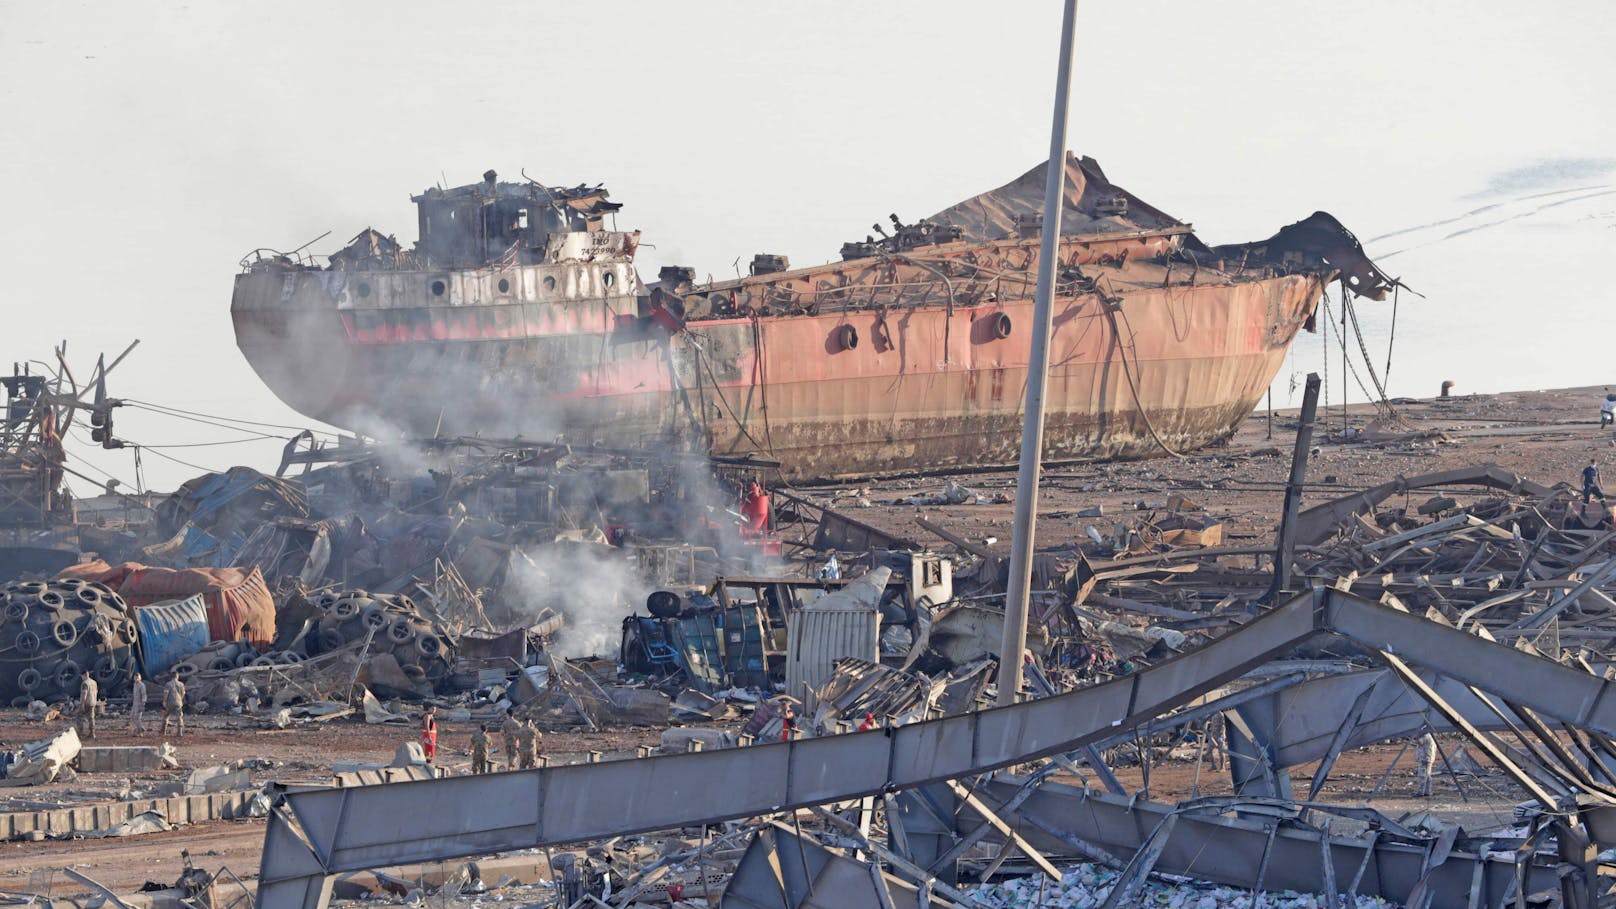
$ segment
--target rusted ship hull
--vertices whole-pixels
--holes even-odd
[[[244,275],[234,316],[241,348],[260,375],[290,406],[318,420],[370,433],[471,434],[622,447],[676,444],[779,459],[794,479],[1013,462],[1018,452],[1032,301],[953,309],[936,304],[898,314],[866,312],[707,321],[669,335],[605,306],[544,313],[542,304],[513,311],[501,321],[470,307],[420,311],[409,319],[415,328],[370,325],[332,306],[291,311],[279,303],[279,280],[256,292]],[[1049,458],[1142,456],[1203,445],[1228,435],[1257,403],[1324,289],[1319,276],[1297,275],[1250,281],[1133,291],[1110,311],[1098,294],[1057,299],[1046,439]],[[864,340],[848,350],[836,343],[848,324]]]
[[[616,447],[673,447],[778,460],[790,480],[1011,463],[1018,457],[1038,258],[1045,162],[1008,184],[921,220],[843,245],[842,261],[792,270],[783,256],[758,255],[748,277],[697,284],[691,268],[665,267],[654,285],[642,285],[632,263],[639,235],[603,230],[604,217],[617,211],[601,188],[486,182],[419,195],[421,238],[411,252],[368,228],[323,267],[283,256],[246,263],[231,304],[239,346],[268,385],[292,407],[316,419],[371,435],[470,435]],[[1391,285],[1336,219],[1319,212],[1257,243],[1212,248],[1198,242],[1188,226],[1113,185],[1093,160],[1067,156],[1047,403],[1046,456],[1053,459],[1145,456],[1201,446],[1227,436],[1255,406],[1331,281],[1346,291],[1379,298]]]

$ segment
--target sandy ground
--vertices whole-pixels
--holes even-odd
[[[1603,388],[1421,400],[1397,405],[1411,429],[1440,431],[1446,439],[1374,447],[1316,438],[1304,505],[1394,478],[1490,461],[1544,483],[1574,482],[1590,456],[1616,462],[1616,436],[1598,427],[1597,410]],[[1272,439],[1266,414],[1259,409],[1226,445],[1177,459],[1054,466],[1046,472],[1040,502],[1039,548],[1065,550],[1092,524],[1105,531],[1178,491],[1228,520],[1227,544],[1267,542],[1281,501],[1295,429],[1295,414],[1275,414]],[[0,890],[27,890],[34,871],[72,863],[119,891],[133,890],[148,879],[169,882],[179,874],[181,849],[188,849],[203,867],[228,866],[246,878],[256,873],[263,821],[209,823],[134,839],[0,844]],[[272,732],[209,716],[196,721],[185,739],[172,739],[186,768],[239,759],[269,759],[275,766],[254,773],[255,779],[310,780],[328,777],[333,761],[389,761],[398,743],[413,739],[413,728],[369,726],[348,719]],[[918,507],[892,503],[901,496],[940,490],[952,479],[989,496],[1013,493],[1014,470],[991,470],[811,488],[805,494],[877,526],[936,546],[941,543],[913,522],[918,514],[977,542],[997,538],[990,548],[1008,556],[1012,504]],[[1466,782],[1467,798],[1447,779],[1439,780],[1434,799],[1412,799],[1412,755],[1407,755],[1371,804],[1391,815],[1427,807],[1476,829],[1508,823],[1518,793],[1496,775]],[[1402,746],[1396,742],[1343,755],[1324,791],[1325,800],[1362,804]],[[596,733],[549,733],[545,745],[553,760],[579,760],[590,749],[621,757],[658,740],[659,730],[637,728]],[[1161,800],[1228,791],[1225,777],[1190,763],[1156,765],[1150,794]],[[138,789],[165,775],[131,780],[85,775],[75,782],[41,789],[0,790],[15,811],[26,803],[91,792],[105,798],[123,788]],[[0,740],[11,745],[48,736],[51,727],[27,722],[15,710],[0,710]],[[464,751],[472,726],[444,722],[440,739],[450,751]],[[123,734],[121,717],[107,720],[99,744],[150,744]],[[1105,518],[1079,518],[1074,512],[1097,504],[1108,508]],[[1118,774],[1130,789],[1141,785],[1139,770],[1125,767]],[[1349,424],[1361,427],[1373,410],[1358,406],[1349,415]],[[1340,430],[1339,407],[1321,418],[1330,429]],[[1299,790],[1306,791],[1306,768],[1293,774]],[[465,761],[452,753],[444,763]]]

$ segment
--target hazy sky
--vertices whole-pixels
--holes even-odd
[[[0,2],[0,169],[12,190],[0,228],[0,269],[7,277],[5,359],[46,359],[64,337],[77,372],[139,338],[142,345],[112,377],[114,395],[272,423],[307,425],[264,388],[236,350],[227,309],[238,260],[255,247],[291,248],[332,230],[315,251],[329,252],[367,225],[414,240],[412,194],[436,182],[471,183],[487,168],[558,184],[605,182],[625,208],[618,225],[643,230],[642,275],[670,261],[722,276],[760,250],[787,254],[798,264],[826,260],[890,211],[915,219],[1022,174],[1046,153],[1059,3],[359,3]],[[1090,0],[1080,8],[1071,147],[1097,158],[1115,181],[1195,226],[1209,243],[1259,238],[1319,208],[1333,212],[1364,240],[1452,218],[1456,221],[1369,244],[1427,300],[1401,306],[1392,393],[1431,395],[1435,377],[1455,378],[1462,392],[1603,382],[1616,371],[1581,335],[1610,330],[1616,194],[1616,135],[1609,92],[1616,82],[1616,3],[1131,3]],[[119,413],[119,433],[151,445],[232,441],[240,434],[133,410]],[[281,443],[157,450],[212,469],[245,462],[272,469]],[[73,446],[100,468],[132,481],[131,455]],[[198,471],[148,456],[147,481],[169,488]],[[1316,367],[1319,340],[1306,337],[1282,376]],[[1364,312],[1370,334],[1384,333],[1387,309]]]

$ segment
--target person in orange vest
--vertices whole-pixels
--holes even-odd
[[[757,480],[751,480],[741,495],[740,509],[745,521],[741,531],[743,537],[759,537],[767,533],[770,507],[770,498],[762,489]]]
[[[425,760],[429,764],[434,763],[437,740],[437,728],[435,716],[435,706],[429,704],[423,713],[420,737]]]

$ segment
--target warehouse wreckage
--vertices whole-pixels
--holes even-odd
[[[979,898],[958,881],[961,858],[994,843],[984,880],[1015,854],[1057,878],[1056,861],[1090,861],[1114,874],[1106,906],[1130,905],[1153,872],[1254,889],[1378,896],[1412,906],[1605,905],[1616,875],[1616,706],[1601,657],[1551,648],[1546,641],[1609,645],[1593,626],[1607,616],[1613,532],[1601,508],[1491,467],[1399,480],[1297,515],[1295,566],[1308,587],[1254,613],[1271,572],[1230,566],[1252,549],[1206,548],[1099,561],[1078,572],[1060,609],[1097,617],[1086,603],[1217,636],[1126,675],[1000,708],[940,716],[936,707],[864,732],[834,721],[816,737],[631,760],[283,795],[266,831],[258,899],[264,909],[323,906],[337,875],[364,869],[758,818],[747,845],[720,906],[974,905]],[[1393,819],[1371,809],[1314,802],[1336,759],[1346,750],[1424,731],[1458,734],[1528,796],[1518,829],[1472,837],[1456,826]],[[1234,795],[1166,804],[1125,790],[1105,762],[1107,749],[1204,722],[1216,714],[1227,719]],[[1415,513],[1376,507],[1391,495],[1459,484],[1498,490],[1467,507],[1437,494]],[[630,875],[614,904],[627,906],[666,863]],[[1293,793],[1287,768],[1321,760],[1306,796]],[[826,508],[819,527],[836,537],[859,524]],[[1285,659],[1299,653],[1349,653],[1350,660]],[[421,819],[405,830],[383,821],[403,815]]]

